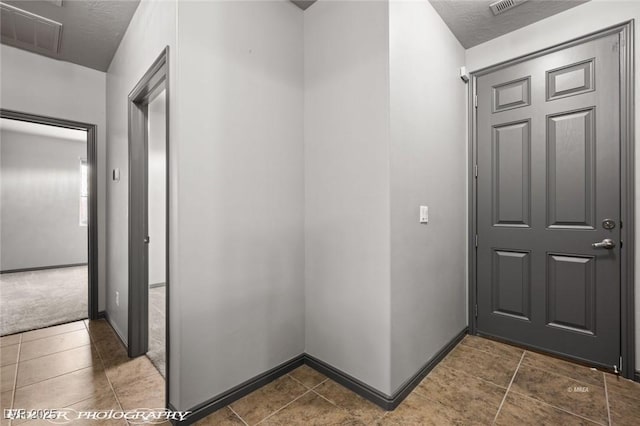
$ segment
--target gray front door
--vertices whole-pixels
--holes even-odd
[[[505,67],[477,78],[477,301],[477,332],[610,368],[618,364],[620,352],[620,124],[619,37],[616,33]],[[591,244],[605,241],[597,248]]]

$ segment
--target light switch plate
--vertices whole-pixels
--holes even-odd
[[[420,214],[419,219],[420,223],[428,223],[428,206],[420,206]]]

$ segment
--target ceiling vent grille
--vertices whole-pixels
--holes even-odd
[[[56,55],[59,53],[62,24],[4,3],[0,3],[0,26],[2,41],[4,43],[36,52],[52,55]]]
[[[507,11],[529,0],[500,0],[489,5],[494,15],[498,15]]]

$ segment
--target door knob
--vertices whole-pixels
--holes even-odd
[[[143,241],[145,244],[149,244],[150,240],[150,237],[148,236],[146,237],[145,237]]]
[[[592,247],[596,248],[613,249],[616,245],[616,243],[611,239],[604,239],[600,242],[592,243]]]

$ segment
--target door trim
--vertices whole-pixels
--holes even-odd
[[[626,378],[633,379],[635,372],[635,320],[634,285],[635,267],[634,263],[635,245],[635,225],[634,221],[635,209],[635,197],[634,122],[634,19],[623,23],[522,56],[471,72],[468,96],[469,134],[468,158],[469,214],[468,230],[469,270],[468,317],[470,334],[478,334],[476,318],[477,294],[477,259],[476,244],[477,222],[477,183],[475,167],[477,163],[477,111],[474,104],[478,77],[526,61],[596,39],[618,33],[623,41],[620,47],[620,67],[621,97],[620,101],[621,157],[621,234],[623,245],[621,252],[621,300],[620,337],[621,344],[620,353],[623,360],[621,372]]]
[[[148,104],[161,90],[166,90],[167,120],[166,143],[166,174],[168,183],[168,155],[169,147],[168,118],[169,93],[168,88],[168,47],[166,47],[153,63],[128,96],[128,139],[129,159],[128,170],[129,174],[128,201],[129,208],[128,231],[128,262],[129,266],[128,285],[128,357],[135,357],[146,354],[148,347],[148,261],[145,255],[144,233],[147,227],[147,172]],[[167,299],[168,306],[169,275],[168,242],[169,234],[168,229],[169,223],[167,207],[166,225],[166,243],[165,247]],[[166,205],[169,205],[169,188],[166,184]],[[168,311],[166,317],[168,322]]]
[[[89,204],[88,209],[89,219],[87,228],[88,236],[88,318],[93,321],[99,318],[98,259],[98,209],[97,205],[98,199],[97,149],[97,125],[93,124],[16,111],[5,109],[0,109],[0,118],[4,118],[73,129],[87,131],[87,162],[89,166]]]

